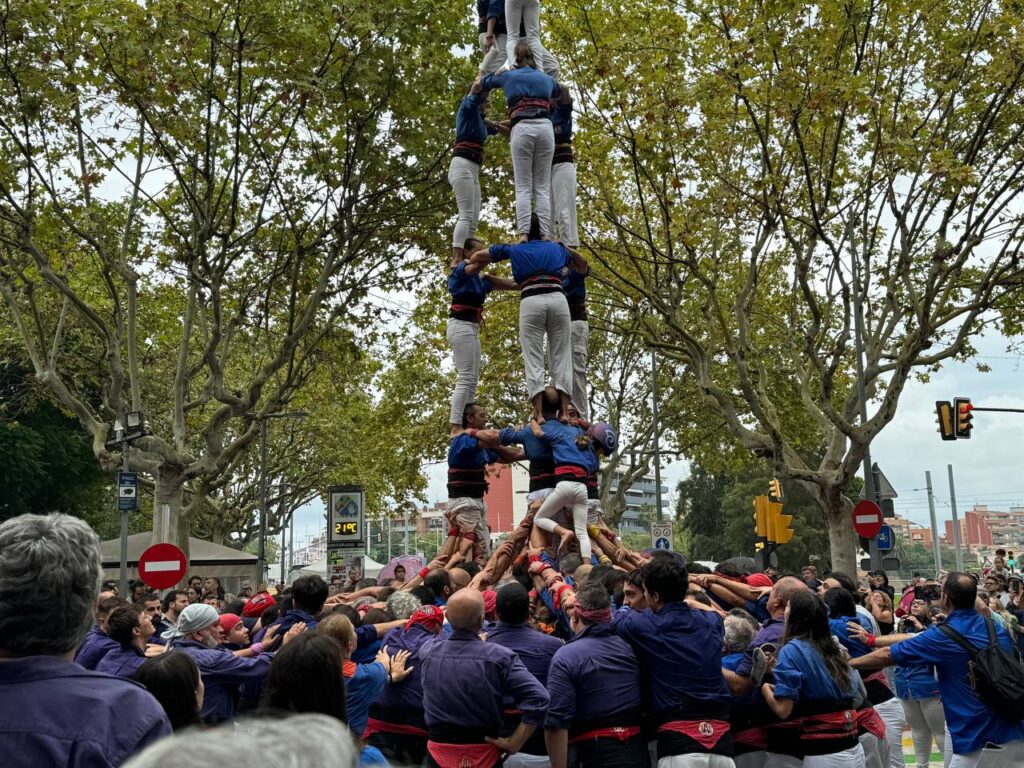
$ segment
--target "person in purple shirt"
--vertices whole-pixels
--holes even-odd
[[[480,591],[465,589],[454,594],[448,602],[446,615],[453,629],[451,636],[431,639],[420,648],[419,670],[423,689],[423,712],[428,731],[428,765],[432,768],[457,768],[464,763],[492,768],[501,765],[503,755],[516,754],[537,727],[543,725],[549,698],[547,692],[513,651],[494,643],[483,642],[479,636],[484,620],[484,602]],[[505,704],[509,698],[522,715],[522,721],[514,733],[507,737],[499,737]]]
[[[146,658],[145,651],[148,643],[155,631],[150,615],[133,604],[116,609],[110,616],[108,622],[108,634],[111,639],[118,643],[118,647],[105,655],[97,665],[96,671],[131,680]]]
[[[570,620],[574,637],[555,654],[548,672],[549,707],[545,723],[547,746],[552,768],[565,768],[569,764],[592,768],[630,768],[647,764],[649,760],[647,744],[641,732],[640,666],[633,649],[617,633],[611,622],[612,615],[610,598],[600,584],[583,584],[576,594],[575,607]]]
[[[219,644],[220,633],[219,616],[212,606],[199,603],[189,606],[183,611],[176,628],[165,635],[168,649],[180,650],[192,656],[200,670],[205,689],[202,716],[204,722],[208,724],[231,720],[234,715],[239,686],[245,684],[262,683],[269,674],[272,652],[242,659]],[[292,626],[285,635],[282,642],[286,643],[306,629],[306,625],[300,622]]]
[[[497,591],[496,602],[497,622],[487,630],[487,642],[501,645],[515,652],[528,670],[543,686],[547,687],[548,669],[554,655],[562,646],[561,640],[534,629],[527,623],[530,605],[529,593],[523,585],[517,582],[510,582]],[[526,755],[542,756],[547,754],[542,730],[537,729],[520,751]],[[501,732],[502,736],[510,735],[518,726],[521,721],[520,713],[515,709],[510,700],[505,700],[505,716]]]
[[[949,768],[997,768],[1024,765],[1024,720],[996,712],[977,696],[972,687],[969,668],[970,656],[956,641],[938,626],[932,626],[916,635],[893,635],[869,638],[869,645],[892,644],[850,661],[855,669],[870,670],[892,665],[912,665],[931,664],[935,666],[951,745],[947,744],[947,759],[952,752]],[[976,611],[977,583],[969,574],[950,571],[942,588],[943,607],[948,616],[946,623],[977,649],[989,646],[990,621]],[[1009,651],[1014,644],[1004,629],[996,624],[994,628],[996,641]]]
[[[414,612],[405,626],[391,630],[384,636],[384,645],[392,656],[404,651],[410,653],[405,666],[411,672],[405,679],[385,688],[370,707],[365,736],[367,743],[378,748],[388,759],[418,766],[422,764],[426,755],[427,730],[423,714],[423,691],[419,669],[419,651],[425,643],[440,633],[444,620],[444,611],[436,606],[424,606]]]
[[[5,768],[39,768],[44,765],[95,768],[120,765],[138,751],[171,733],[171,726],[160,704],[139,684],[84,669],[71,660],[87,632],[101,574],[99,539],[86,523],[66,515],[21,515],[0,523],[0,740]]]
[[[642,566],[641,572],[648,609],[619,613],[615,626],[619,635],[629,642],[641,662],[646,709],[652,712],[657,726],[657,753],[659,759],[692,754],[708,755],[708,768],[732,765],[733,750],[728,715],[730,697],[722,675],[723,620],[717,613],[693,608],[685,603],[689,580],[686,568],[675,560],[659,556]]]
[[[107,621],[111,612],[117,608],[129,604],[125,599],[114,596],[109,596],[98,601],[95,611],[95,622],[88,631],[85,638],[75,654],[74,661],[86,669],[94,669],[105,654],[117,647],[117,643],[109,638],[107,634]]]

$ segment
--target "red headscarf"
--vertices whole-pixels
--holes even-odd
[[[423,606],[412,614],[404,628],[406,632],[415,624],[421,625],[432,632],[436,632],[442,627],[444,620],[444,612],[440,607],[428,605],[429,606]]]
[[[755,573],[747,576],[746,581],[748,586],[756,588],[765,587],[772,587],[773,583],[770,577],[762,573]]]
[[[497,596],[495,591],[491,590],[482,591],[485,611],[485,618],[493,619],[496,613],[496,600]]]

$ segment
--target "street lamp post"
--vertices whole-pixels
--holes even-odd
[[[254,418],[260,421],[261,435],[260,458],[261,492],[262,501],[260,511],[258,541],[258,575],[265,588],[268,580],[266,557],[266,544],[269,502],[269,482],[267,474],[268,441],[267,428],[267,421],[271,419],[302,419],[309,415],[307,411],[296,411],[261,415],[253,414]],[[281,556],[283,565],[284,552],[282,548]]]
[[[128,449],[132,441],[150,434],[145,425],[144,414],[140,411],[132,411],[125,414],[125,425],[117,418],[113,426],[113,435],[106,443],[107,447],[120,447],[122,455],[122,473],[129,472]],[[127,562],[128,534],[130,509],[121,509],[119,488],[118,497],[118,505],[121,516],[120,537],[120,559],[119,586],[121,596],[127,599],[128,595]],[[135,498],[137,503],[137,486],[136,484]]]

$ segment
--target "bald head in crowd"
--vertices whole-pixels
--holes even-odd
[[[780,578],[772,588],[766,608],[773,618],[781,618],[789,602],[793,595],[810,589],[804,581],[796,577],[789,576]]]
[[[471,581],[471,577],[468,572],[461,568],[452,568],[449,572],[449,576],[451,592],[454,593],[467,587]]]
[[[448,620],[453,629],[477,632],[482,628],[484,617],[484,603],[482,594],[476,590],[463,589],[454,594],[449,598],[446,609]]]

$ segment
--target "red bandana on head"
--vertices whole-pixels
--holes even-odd
[[[433,632],[439,630],[443,624],[444,620],[444,612],[439,606],[423,606],[412,614],[404,629],[407,632],[411,626],[418,624]]]

